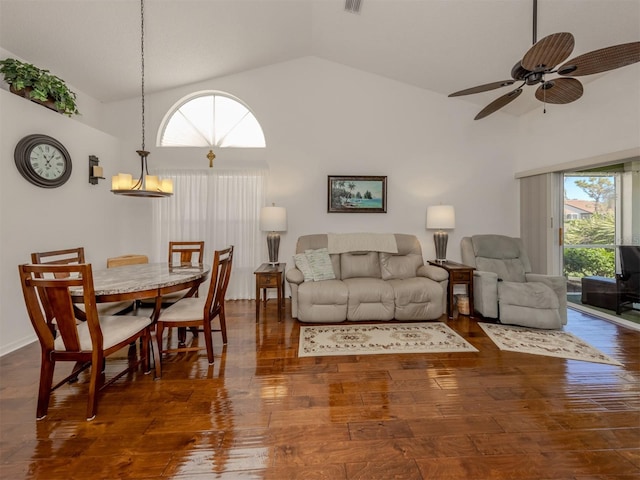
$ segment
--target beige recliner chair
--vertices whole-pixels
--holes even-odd
[[[498,235],[477,235],[461,239],[461,253],[463,263],[476,268],[474,272],[474,306],[476,311],[485,317],[498,319],[502,323],[545,329],[560,329],[567,321],[566,286],[566,278],[562,276],[555,276],[531,273],[531,265],[522,243],[521,239]]]

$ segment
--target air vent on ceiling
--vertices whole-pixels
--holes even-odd
[[[345,11],[352,13],[360,13],[361,8],[362,0],[345,0]]]

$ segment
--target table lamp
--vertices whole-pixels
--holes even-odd
[[[436,253],[436,261],[442,263],[446,261],[446,252],[448,237],[448,233],[442,230],[447,229],[453,229],[455,226],[455,214],[454,207],[449,205],[428,206],[427,212],[426,225],[426,229],[438,229],[434,234],[434,241]]]
[[[267,237],[267,241],[269,261],[270,264],[274,265],[278,263],[278,254],[280,238],[279,232],[287,230],[287,218],[286,209],[283,207],[276,207],[274,203],[273,206],[262,207],[260,215],[260,230],[268,232]]]

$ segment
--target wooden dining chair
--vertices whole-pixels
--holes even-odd
[[[75,371],[52,387],[55,366],[57,361],[72,361],[91,369],[86,417],[90,421],[97,414],[98,392],[142,363],[144,372],[149,372],[148,347],[152,337],[152,321],[149,317],[137,316],[100,316],[96,308],[96,301],[91,264],[61,264],[19,265],[19,271],[24,299],[28,314],[41,346],[41,367],[36,419],[44,418],[47,414],[52,391],[78,375],[79,371]],[[116,376],[105,383],[104,365],[105,358],[141,338],[141,349],[139,358]],[[77,322],[70,289],[82,289],[84,311],[86,315],[86,322]],[[59,335],[55,338],[48,325],[45,303],[54,315]],[[155,361],[159,365],[159,355]]]
[[[230,277],[232,265],[234,246],[225,249],[214,252],[210,284],[206,298],[190,297],[181,299],[161,313],[157,322],[156,329],[158,348],[161,358],[163,353],[183,352],[200,350],[201,347],[183,345],[179,344],[177,348],[163,348],[163,333],[165,328],[178,327],[195,327],[204,333],[207,356],[209,364],[213,364],[214,360],[212,336],[212,331],[221,331],[223,343],[227,344],[227,338],[224,300]],[[212,329],[212,321],[217,317],[219,317],[220,329]]]
[[[204,247],[204,241],[170,241],[169,244],[168,260],[169,266],[180,266],[197,264],[201,265],[203,263]]]
[[[169,241],[168,260],[169,267],[182,267],[192,265],[202,265],[204,256],[204,241]],[[168,307],[184,297],[189,291],[189,289],[163,295],[161,303],[163,308]],[[155,300],[151,299],[142,299],[141,304],[148,307],[155,305]],[[198,297],[198,292],[196,291],[195,296]]]
[[[148,257],[146,255],[136,254],[128,254],[126,255],[122,255],[120,256],[107,258],[107,268],[113,268],[122,266],[131,265],[145,264],[149,263]]]
[[[83,246],[74,248],[51,251],[31,253],[31,261],[34,264],[49,265],[66,265],[81,264],[85,263],[85,254]],[[131,301],[122,301],[120,302],[110,302],[97,304],[98,313],[101,315],[115,315],[130,312],[135,304]],[[52,316],[51,312],[47,312],[47,322],[55,336],[55,322]],[[83,306],[78,304],[77,308],[83,311]]]

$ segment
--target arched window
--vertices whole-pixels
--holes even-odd
[[[195,94],[183,99],[171,108],[163,120],[159,133],[157,145],[162,146],[221,147],[264,148],[266,144],[262,129],[256,118],[246,105],[238,99],[228,94],[208,91]]]

